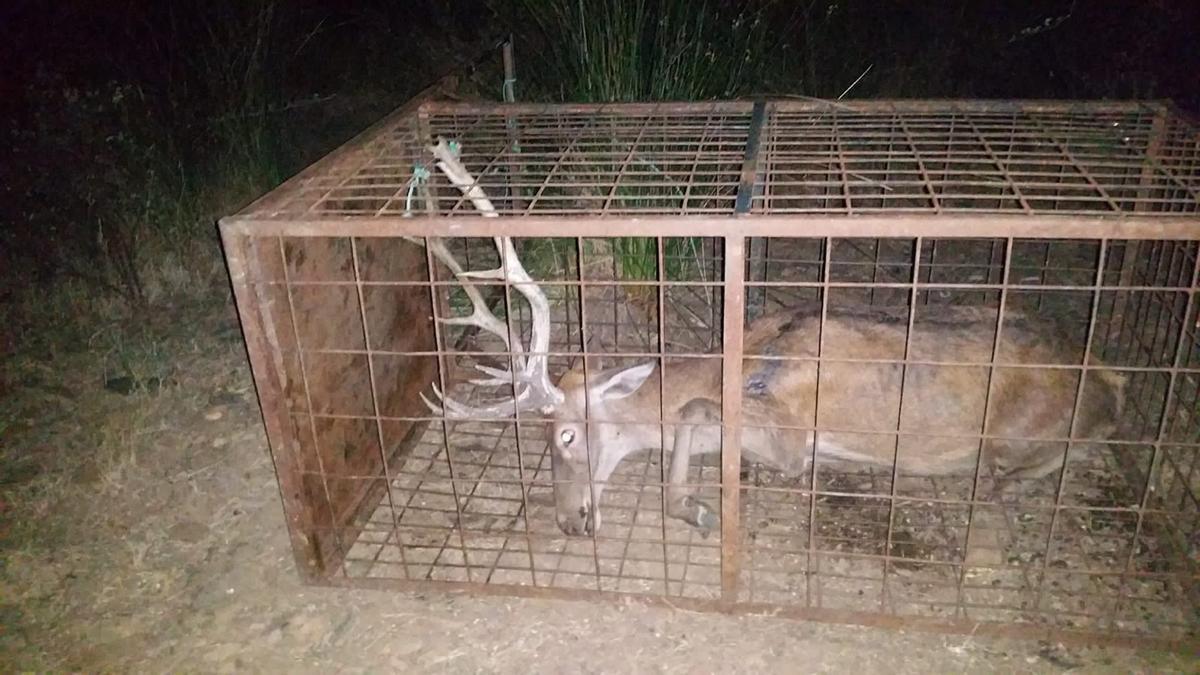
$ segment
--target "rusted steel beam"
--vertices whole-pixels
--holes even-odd
[[[745,236],[787,237],[911,237],[917,232],[928,238],[976,238],[983,237],[1045,239],[1157,239],[1188,240],[1200,237],[1200,218],[1177,214],[1099,217],[1063,215],[979,215],[957,214],[940,216],[922,215],[763,215],[731,221],[727,216],[652,217],[618,216],[592,218],[573,216],[535,216],[512,218],[436,217],[321,218],[274,219],[249,216],[231,216],[220,221],[232,234],[299,237],[372,237],[427,236],[484,237],[496,236],[537,237],[581,236],[586,237],[654,236],[675,237],[723,237],[735,233]]]

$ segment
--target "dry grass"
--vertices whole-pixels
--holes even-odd
[[[549,601],[357,592],[303,588],[297,581],[243,354],[228,303],[198,303],[174,315],[172,323],[184,328],[147,332],[149,343],[136,342],[125,332],[120,343],[134,366],[151,371],[165,363],[171,367],[171,383],[157,390],[120,395],[104,390],[101,376],[114,358],[108,350],[60,345],[53,355],[26,352],[7,364],[15,394],[6,400],[5,464],[49,443],[37,473],[3,488],[13,527],[0,546],[3,555],[0,660],[18,668],[45,670],[80,669],[314,672],[387,670],[524,672],[542,667],[613,672],[643,670],[651,664],[667,669],[739,672],[802,666],[818,672],[894,662],[896,653],[906,655],[897,672],[1059,672],[1065,663],[1093,671],[1183,671],[1187,662],[1176,656],[1105,650],[1063,650],[1053,645],[889,633],[856,628],[820,626],[763,617],[742,618],[653,609],[634,603],[616,606]],[[95,344],[116,345],[116,337],[101,330]]]

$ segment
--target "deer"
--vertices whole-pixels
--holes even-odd
[[[740,447],[743,462],[758,463],[792,478],[807,475],[817,463],[881,468],[918,476],[977,475],[985,469],[997,478],[995,491],[1062,470],[1071,444],[1108,439],[1123,411],[1125,378],[1118,372],[1093,368],[1083,372],[1056,332],[1015,310],[1007,313],[999,328],[996,308],[948,306],[909,317],[915,308],[805,307],[778,308],[748,323],[744,330]],[[551,326],[549,301],[519,260],[511,238],[499,236],[494,240],[502,265],[487,271],[466,271],[440,238],[414,239],[452,271],[473,304],[470,316],[438,318],[445,324],[474,326],[501,339],[511,357],[510,369],[475,364],[484,377],[471,380],[476,386],[508,388],[509,394],[485,404],[465,404],[433,385],[435,401],[421,394],[430,411],[447,419],[497,419],[534,411],[546,422],[557,525],[566,535],[595,535],[601,526],[600,500],[610,477],[625,458],[640,451],[671,449],[665,496],[666,514],[707,532],[719,525],[719,509],[697,497],[687,478],[692,459],[722,451],[722,360],[665,357],[633,365],[594,369],[586,356],[555,381],[547,368]],[[529,346],[489,309],[474,283],[481,280],[505,282],[528,301],[532,315]],[[442,171],[484,216],[496,216],[494,207],[445,141],[429,148]],[[1060,367],[1031,367],[1027,364],[1056,364]]]

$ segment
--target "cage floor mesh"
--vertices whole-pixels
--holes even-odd
[[[1177,571],[1169,570],[1169,554],[1147,528],[1137,533],[1137,514],[1125,509],[1136,500],[1112,466],[1109,451],[1095,447],[1073,451],[1055,517],[1057,476],[1021,484],[1019,499],[971,502],[972,477],[897,477],[893,496],[890,472],[818,468],[814,503],[810,475],[791,479],[759,466],[744,465],[741,506],[742,554],[739,601],[863,611],[932,618],[1041,623],[1060,628],[1148,633],[1195,631]],[[556,526],[550,463],[543,426],[530,422],[516,423],[450,422],[445,429],[432,423],[401,460],[379,505],[347,535],[343,574],[352,578],[451,581],[715,599],[720,598],[720,532],[707,533],[663,514],[661,451],[635,453],[620,464],[601,499],[602,525],[594,537],[566,537]],[[711,457],[690,470],[699,497],[715,507],[720,504],[720,469]],[[990,482],[982,477],[978,494],[988,494]]]
[[[345,571],[349,576],[465,581],[713,598],[719,596],[720,537],[715,533],[708,536],[681,522],[662,518],[661,468],[656,453],[641,453],[622,462],[602,497],[602,530],[595,539],[564,537],[555,522],[550,460],[544,435],[532,426],[521,425],[519,454],[515,424],[466,422],[450,424],[445,437],[440,425],[431,425],[399,468],[385,496],[348,552]],[[719,485],[719,471],[714,467],[696,468],[694,480]],[[715,502],[718,495],[714,486],[707,496]]]

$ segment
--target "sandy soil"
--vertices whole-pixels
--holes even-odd
[[[5,365],[6,398],[0,430],[4,461],[0,497],[0,661],[9,669],[238,672],[848,672],[1196,672],[1197,662],[1182,655],[1117,649],[1065,648],[1057,644],[894,632],[761,617],[710,615],[636,605],[337,590],[302,586],[295,574],[272,470],[236,323],[227,302],[179,313],[150,328],[154,348],[135,353],[147,389],[123,394],[104,389],[117,359],[111,342],[77,350],[33,349],[20,352]]]

